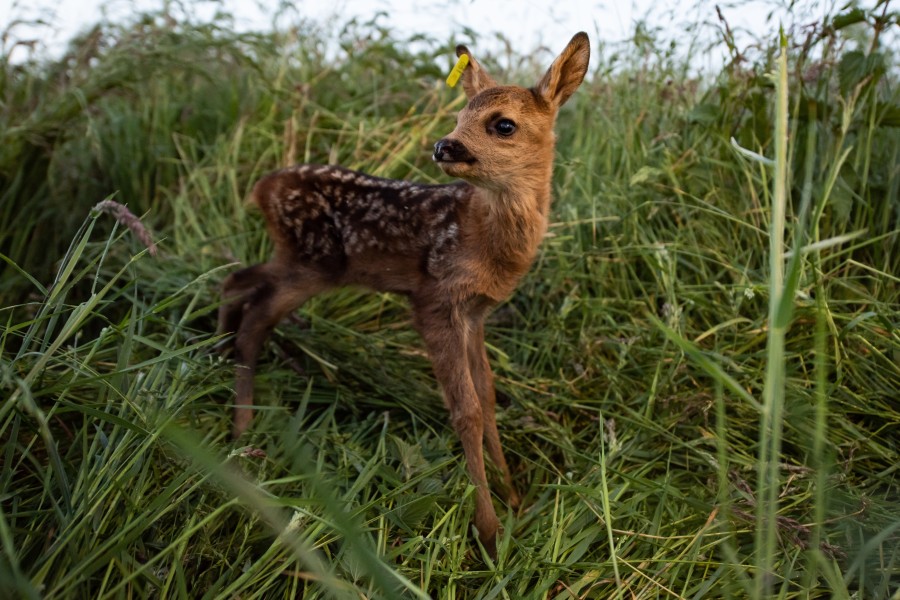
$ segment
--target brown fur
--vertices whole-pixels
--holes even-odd
[[[553,129],[558,109],[580,85],[589,63],[589,40],[583,32],[573,38],[534,89],[497,85],[473,58],[461,77],[469,103],[459,114],[456,129],[435,145],[434,160],[446,173],[465,181],[446,185],[426,185],[378,178],[333,166],[300,165],[272,173],[256,183],[252,196],[263,212],[275,249],[272,260],[231,274],[222,285],[225,301],[219,313],[220,331],[235,332],[236,396],[233,435],[239,437],[251,423],[255,366],[263,344],[271,329],[285,316],[314,295],[337,286],[356,285],[408,295],[411,302],[414,326],[423,338],[453,424],[460,437],[472,482],[477,486],[475,523],[482,543],[494,555],[499,522],[491,502],[483,456],[483,446],[502,475],[506,501],[513,507],[519,505],[496,427],[493,377],[484,347],[484,317],[492,307],[511,294],[520,278],[530,268],[547,228],[555,138]],[[457,55],[470,54],[464,46],[458,46]]]

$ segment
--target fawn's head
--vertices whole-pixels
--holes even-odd
[[[468,55],[469,64],[462,74],[462,82],[469,103],[458,115],[456,129],[436,143],[433,159],[447,175],[461,178],[481,187],[501,190],[513,188],[531,179],[549,180],[555,141],[553,129],[558,110],[581,84],[588,66],[590,49],[588,36],[583,32],[576,34],[534,87],[500,86],[489,76],[463,45],[456,47],[457,56]]]

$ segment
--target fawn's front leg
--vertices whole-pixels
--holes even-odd
[[[482,409],[484,433],[484,444],[493,463],[500,470],[503,480],[504,488],[503,492],[508,505],[516,509],[521,501],[513,485],[511,475],[503,451],[496,422],[496,400],[495,389],[492,371],[489,363],[484,340],[484,315],[479,315],[470,319],[467,354],[472,379]]]
[[[468,474],[476,489],[475,525],[478,531],[480,541],[491,556],[496,556],[496,538],[499,528],[499,521],[494,510],[486,477],[483,452],[484,420],[482,408],[476,391],[467,357],[468,336],[466,320],[457,307],[441,303],[418,305],[414,302],[414,322],[426,345],[437,380],[441,386],[453,426],[460,438],[465,456]]]

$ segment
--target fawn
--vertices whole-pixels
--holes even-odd
[[[459,113],[455,130],[434,145],[433,161],[447,174],[463,181],[434,186],[374,177],[335,166],[300,165],[273,172],[257,182],[251,195],[262,211],[275,248],[271,261],[238,271],[225,278],[219,318],[220,332],[235,332],[236,392],[233,433],[238,438],[251,423],[255,366],[263,344],[276,323],[311,297],[336,286],[355,285],[407,295],[410,301],[414,326],[424,341],[454,427],[460,437],[469,475],[476,487],[475,527],[486,550],[494,556],[499,525],[486,478],[482,445],[502,475],[507,504],[515,509],[519,502],[503,452],[495,417],[495,389],[484,343],[484,321],[487,311],[511,294],[521,276],[530,268],[548,226],[557,111],[581,84],[588,66],[590,50],[586,33],[577,33],[533,89],[498,85],[472,57],[465,46],[456,47],[457,56],[468,55],[469,63],[461,76],[468,103]]]

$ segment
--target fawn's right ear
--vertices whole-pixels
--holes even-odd
[[[459,44],[456,48],[456,56],[460,57],[464,54],[468,56],[469,63],[462,75],[462,82],[464,90],[468,99],[471,99],[484,90],[492,87],[496,87],[497,83],[488,75],[474,58],[466,46]]]
[[[587,71],[590,55],[590,42],[586,33],[580,32],[574,36],[563,51],[554,61],[535,89],[548,103],[555,105],[557,109],[565,103],[583,81]]]

